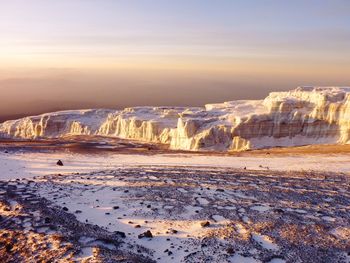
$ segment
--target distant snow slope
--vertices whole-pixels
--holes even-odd
[[[55,138],[70,135],[97,135],[117,137],[157,143],[169,144],[171,149],[194,150],[243,150],[279,146],[292,146],[329,143],[336,144],[343,144],[350,143],[350,88],[332,87],[301,87],[287,92],[272,92],[263,100],[242,100],[226,102],[219,104],[208,104],[203,107],[193,107],[189,108],[179,107],[139,107],[127,108],[121,111],[99,109],[95,110],[64,111],[23,118],[18,120],[8,121],[0,124],[0,137],[29,139],[46,138]]]

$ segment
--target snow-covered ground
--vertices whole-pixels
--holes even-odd
[[[299,171],[324,171],[350,173],[350,154],[298,154],[294,156],[289,155],[281,156],[266,155],[266,156],[240,156],[197,154],[157,154],[153,155],[139,154],[110,154],[106,153],[96,154],[82,154],[67,152],[50,153],[28,152],[23,153],[0,153],[0,179],[9,179],[29,177],[57,173],[68,173],[96,171],[124,167],[143,165],[165,166],[193,166],[231,168],[254,170],[262,170]],[[56,166],[57,160],[62,160],[65,166]]]
[[[110,249],[112,254],[124,253],[161,262],[218,262],[239,263],[243,262],[260,263],[318,262],[323,259],[329,262],[349,262],[350,258],[347,254],[350,242],[350,198],[348,188],[350,177],[350,153],[322,153],[292,154],[293,150],[281,154],[282,149],[236,155],[185,153],[146,151],[139,153],[123,153],[92,150],[80,154],[58,146],[59,150],[51,151],[9,149],[0,153],[0,186],[0,203],[4,209],[14,203],[20,203],[22,208],[36,206],[40,211],[27,208],[25,222],[20,218],[13,217],[14,229],[25,227],[24,239],[34,236],[43,244],[57,235],[67,238],[54,221],[42,222],[50,214],[55,213],[64,218],[60,211],[64,210],[85,229],[84,233],[73,232],[74,226],[60,223],[71,230],[69,244],[74,244],[75,253],[70,256],[80,262],[93,262],[97,256],[107,252],[96,248]],[[112,235],[120,230],[125,236],[121,244],[119,233],[114,246],[99,239],[98,235]],[[18,211],[11,208],[0,212],[15,216]],[[152,232],[152,237],[139,236],[148,231]],[[62,256],[67,248],[61,243]],[[98,234],[90,229],[97,225]],[[63,161],[63,167],[56,164],[58,160]],[[34,219],[30,218],[31,214],[35,215]]]

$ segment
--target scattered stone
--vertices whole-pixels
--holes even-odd
[[[113,206],[113,208],[114,210],[119,209],[119,206]]]
[[[210,222],[208,221],[203,221],[205,222],[201,222],[200,224],[202,227],[206,227],[210,226]]]
[[[224,189],[221,189],[219,188],[215,190],[218,192],[224,192]]]
[[[61,208],[65,211],[66,211],[70,210],[66,207]]]
[[[284,210],[279,208],[277,208],[273,210],[275,213],[284,213]]]
[[[126,234],[124,232],[120,231],[114,231],[114,234],[122,238],[126,238]]]
[[[58,160],[56,164],[59,166],[63,166],[63,162],[60,160]]]
[[[137,225],[133,226],[136,228],[141,228],[141,225]]]
[[[147,237],[145,238],[153,238],[153,236],[150,230],[147,230],[147,231],[139,235],[138,236],[139,239]]]
[[[232,247],[228,247],[230,248],[227,248],[226,252],[229,254],[231,254],[231,255],[235,253],[235,251]]]
[[[10,252],[12,250],[13,246],[12,244],[8,243],[7,243],[5,247],[6,251],[6,252]]]

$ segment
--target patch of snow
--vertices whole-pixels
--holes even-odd
[[[277,250],[279,249],[278,245],[275,244],[270,237],[256,233],[253,233],[252,236],[253,239],[257,242],[264,248],[270,250]]]
[[[229,258],[229,262],[234,263],[260,263],[262,262],[252,257],[246,257],[236,253],[235,255]]]

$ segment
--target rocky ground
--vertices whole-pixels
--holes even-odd
[[[350,176],[345,174],[238,170],[225,168],[173,167],[165,166],[161,167],[141,166],[95,172],[38,176],[33,179],[12,180],[1,184],[0,258],[1,262],[54,262],[61,259],[66,261],[117,262],[145,262],[153,260],[160,262],[350,262]]]
[[[149,258],[132,253],[129,249],[125,249],[124,234],[119,232],[110,232],[96,225],[79,222],[74,215],[70,214],[60,207],[55,206],[49,201],[38,196],[32,187],[33,181],[28,181],[24,183],[0,183],[0,262],[154,262]]]

